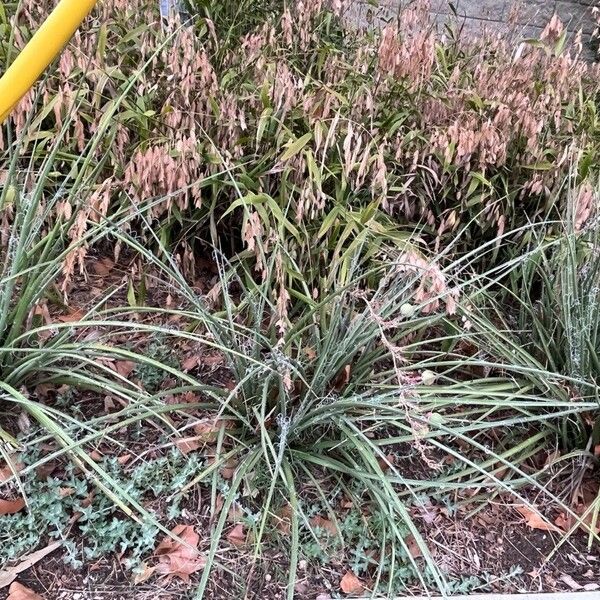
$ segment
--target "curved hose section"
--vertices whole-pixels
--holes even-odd
[[[34,84],[43,72],[60,52],[67,43],[81,23],[93,8],[97,0],[60,0],[59,3],[5,73],[0,79],[0,124],[7,118],[13,108]]]

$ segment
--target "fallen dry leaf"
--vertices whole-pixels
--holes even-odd
[[[334,380],[333,387],[336,391],[341,392],[348,384],[350,380],[351,376],[351,365],[347,363],[343,368],[338,374]]]
[[[103,460],[103,456],[100,452],[96,450],[92,450],[89,454],[89,457],[96,462],[99,462]]]
[[[546,458],[544,463],[544,467],[548,467],[552,465],[560,458],[561,454],[559,450],[554,450],[551,452],[549,452]]]
[[[80,308],[73,311],[68,314],[59,316],[58,321],[65,323],[77,322],[83,320],[86,313]]]
[[[227,521],[234,524],[243,521],[244,512],[242,508],[239,503],[233,502],[228,511],[227,516]]]
[[[75,493],[75,489],[70,487],[59,487],[58,490],[60,499],[61,498],[69,497]]]
[[[316,359],[317,358],[317,354],[315,351],[312,347],[304,347],[304,352],[309,360],[312,361]]]
[[[281,533],[285,534],[289,534],[291,531],[292,508],[289,504],[285,504],[274,516],[276,520],[276,527]]]
[[[583,585],[581,585],[577,582],[571,576],[567,574],[564,574],[560,576],[560,580],[564,583],[571,589],[575,591],[578,591],[583,589]]]
[[[389,454],[384,457],[377,457],[377,461],[381,469],[384,473],[388,471],[391,466],[394,466],[396,459],[395,455]]]
[[[237,523],[226,536],[228,541],[232,544],[236,546],[241,546],[245,545],[246,541],[246,535],[243,524]]]
[[[116,408],[116,404],[114,400],[111,396],[106,396],[104,399],[104,412],[109,413]]]
[[[62,545],[62,541],[57,541],[37,551],[23,557],[18,564],[0,571],[0,589],[1,589],[11,584],[21,572],[25,571],[30,568],[46,556],[58,548]]]
[[[17,582],[13,582],[9,589],[9,594],[6,600],[44,600],[44,598],[36,593],[32,590],[28,588]]]
[[[134,371],[136,367],[136,363],[134,361],[126,360],[117,360],[114,364],[115,369],[120,376],[126,378]]]
[[[175,441],[175,446],[179,449],[182,454],[186,455],[190,453],[199,449],[201,445],[197,437],[189,437],[187,438],[180,438]]]
[[[13,477],[14,473],[18,474],[24,468],[24,464],[13,459],[14,458],[9,458],[11,464],[6,464],[6,466],[0,468],[0,483],[6,482]]]
[[[580,503],[574,510],[579,517],[586,515],[579,524],[579,528],[588,534],[594,525],[593,510],[589,510],[589,506]],[[576,522],[576,519],[570,515],[566,515],[565,513],[560,513],[553,523],[562,531],[567,532],[572,529]],[[596,521],[594,529],[596,534],[600,533],[600,519]]]
[[[146,581],[153,575],[156,570],[155,566],[150,567],[144,561],[136,571],[134,575],[133,580],[134,585],[138,585]]]
[[[548,531],[560,532],[560,529],[555,525],[545,519],[538,511],[525,505],[521,505],[514,508],[526,519],[526,525],[533,529]]]
[[[8,500],[0,499],[0,514],[1,516],[14,514],[20,511],[24,508],[26,504],[24,498],[20,498],[13,500]]]
[[[217,353],[215,354],[211,354],[202,356],[201,363],[203,367],[209,367],[214,369],[223,365],[226,363],[225,355],[221,353]]]
[[[418,558],[424,556],[414,536],[410,535],[405,541],[409,552],[413,558]]]
[[[340,582],[340,590],[346,594],[359,594],[364,591],[364,587],[361,581],[356,577],[352,571],[347,571],[342,578]]]
[[[102,277],[106,277],[111,271],[114,267],[114,262],[110,257],[105,257],[101,259],[92,262],[92,268],[96,275],[98,275]]]
[[[22,433],[26,433],[30,431],[31,427],[31,422],[28,414],[23,410],[19,415],[17,420],[17,424],[19,429]]]
[[[182,369],[185,373],[195,368],[199,364],[200,358],[197,354],[189,356],[183,361],[182,365]]]
[[[233,477],[238,466],[238,462],[236,458],[230,458],[223,466],[220,470],[221,477],[226,480],[231,480]]]
[[[122,466],[127,464],[131,460],[132,456],[131,454],[125,454],[118,457],[117,458],[117,463]]]
[[[180,541],[171,537],[166,537],[158,546],[155,551],[154,555],[158,557],[159,561],[156,567],[156,572],[163,575],[180,577],[183,581],[188,581],[190,575],[204,568],[206,564],[206,558],[198,552],[199,537],[193,526],[185,525],[177,525],[171,532],[172,535],[180,538]]]
[[[308,581],[302,580],[297,582],[294,585],[294,590],[298,597],[304,597],[308,594],[310,589]]]
[[[557,527],[564,531],[568,531],[572,525],[572,519],[568,516],[561,512],[557,517],[554,522]]]
[[[47,479],[56,469],[59,463],[56,461],[51,460],[45,462],[36,468],[36,473],[37,477],[43,480]]]
[[[203,419],[194,425],[194,431],[203,442],[208,443],[216,441],[219,433],[221,429],[229,430],[235,428],[235,422],[231,420],[225,419]]]
[[[338,529],[335,523],[328,519],[321,516],[315,516],[310,519],[310,525],[313,527],[322,529],[326,531],[331,535],[334,536],[338,535]]]

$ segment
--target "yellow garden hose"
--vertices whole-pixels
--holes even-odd
[[[12,64],[0,79],[0,125],[7,117],[13,108],[34,84],[38,78],[59,53],[94,6],[97,0],[61,0],[56,7]]]

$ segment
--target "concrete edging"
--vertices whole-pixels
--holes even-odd
[[[545,593],[503,594],[483,594],[473,595],[451,596],[444,599],[440,596],[408,596],[395,598],[395,600],[600,600],[600,590],[589,592],[567,592]]]

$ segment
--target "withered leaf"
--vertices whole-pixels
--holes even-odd
[[[309,522],[312,527],[319,528],[324,530],[331,535],[334,536],[338,535],[338,529],[335,523],[328,519],[318,515],[311,518]]]
[[[17,582],[13,582],[9,589],[9,594],[6,600],[44,600],[44,598],[29,588],[28,588]]]
[[[526,523],[530,528],[539,530],[560,532],[560,529],[555,525],[546,520],[538,511],[525,505],[521,505],[514,508],[525,518]]]
[[[212,418],[210,419],[203,419],[194,425],[194,431],[201,440],[207,443],[216,441],[219,433],[221,429],[229,430],[235,428],[235,422],[227,419]]]
[[[234,476],[236,470],[238,466],[238,461],[234,456],[226,461],[224,465],[221,467],[220,472],[222,478],[226,480],[231,480]]]
[[[21,572],[25,571],[30,568],[62,545],[62,541],[56,541],[41,549],[24,556],[19,563],[12,567],[8,567],[0,571],[0,589],[1,589],[11,584]]]
[[[291,531],[292,508],[289,504],[285,504],[274,516],[276,521],[276,527],[281,533],[285,534],[289,534]]]
[[[138,585],[146,581],[153,575],[156,570],[156,566],[149,566],[144,561],[140,566],[140,568],[136,572],[133,578],[134,585]]]
[[[564,583],[571,589],[577,591],[583,590],[584,586],[578,583],[574,578],[567,574],[564,574],[560,576],[560,580]]]
[[[130,374],[134,371],[136,367],[136,363],[134,361],[126,360],[117,360],[114,364],[116,370],[119,375],[125,378],[129,377]]]
[[[363,592],[364,588],[363,583],[356,577],[352,571],[347,571],[342,578],[340,582],[340,590],[346,594],[359,594]]]
[[[583,517],[578,527],[584,532],[589,533],[593,528],[595,534],[600,533],[600,520],[594,521],[594,512],[587,504],[580,504],[573,510],[579,517]],[[560,513],[553,523],[562,531],[567,532],[573,528],[577,521],[576,517],[564,513]]]
[[[182,454],[186,455],[199,449],[200,447],[200,443],[197,437],[190,437],[186,438],[181,438],[176,440],[175,444]]]
[[[206,564],[206,558],[198,552],[199,537],[193,526],[187,525],[177,525],[171,532],[173,536],[179,537],[181,541],[167,537],[159,544],[154,553],[158,558],[159,561],[156,567],[156,572],[165,575],[178,577],[184,581],[188,581],[190,575],[204,568]]]
[[[98,275],[102,277],[106,277],[111,271],[114,267],[114,262],[110,257],[105,257],[97,261],[93,261],[92,266],[93,271]]]
[[[0,468],[0,483],[6,482],[10,479],[16,474],[18,475],[23,468],[24,468],[24,464],[20,462],[13,459],[9,459],[10,463]]]
[[[89,457],[96,462],[99,462],[103,460],[103,455],[97,450],[93,450],[89,452]]]
[[[183,361],[182,365],[182,369],[185,373],[195,368],[199,363],[200,357],[196,354],[194,354],[189,356]]]
[[[243,524],[239,523],[234,526],[226,536],[228,541],[233,545],[237,546],[241,546],[245,545],[246,541],[246,535]]]
[[[59,316],[58,321],[65,323],[77,322],[83,320],[85,312],[80,308],[74,310],[68,314]]]
[[[11,515],[16,513],[20,511],[24,508],[26,504],[24,498],[19,498],[14,500],[10,500],[0,499],[0,515]]]
[[[351,374],[351,365],[347,364],[341,370],[336,377],[334,381],[333,386],[336,391],[341,392],[348,384],[350,380]]]
[[[414,536],[410,535],[405,541],[409,552],[413,558],[418,558],[423,556],[421,549]]]

